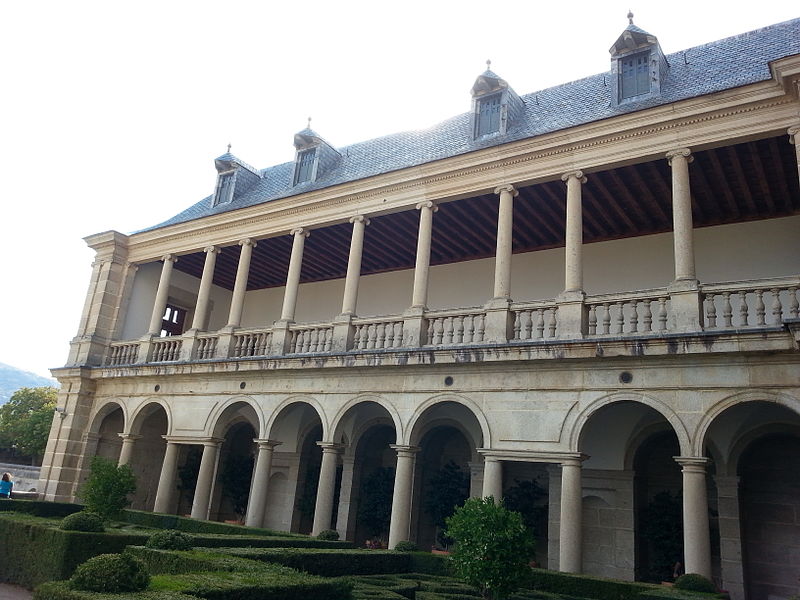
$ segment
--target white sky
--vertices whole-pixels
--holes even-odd
[[[162,221],[211,193],[215,182],[213,159],[233,143],[232,153],[259,169],[293,159],[293,135],[313,116],[312,127],[336,147],[398,131],[424,128],[469,109],[469,88],[491,58],[493,70],[522,94],[608,70],[608,49],[627,24],[626,13],[632,7],[637,25],[658,37],[665,54],[799,16],[800,5],[791,0],[766,0],[759,2],[662,0],[530,1],[408,0],[401,2],[316,1],[292,2],[139,0],[135,2],[70,0],[0,2],[0,275],[0,361],[42,375],[65,362],[69,341],[76,333],[93,257],[81,237],[110,229],[128,233]]]

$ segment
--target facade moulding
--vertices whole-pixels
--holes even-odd
[[[487,458],[492,458],[497,460],[519,462],[549,463],[582,462],[589,458],[585,454],[573,452],[555,452],[490,448],[478,448],[477,452]]]

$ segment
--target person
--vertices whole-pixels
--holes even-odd
[[[10,498],[13,486],[10,473],[7,472],[2,475],[2,479],[0,479],[0,498]]]

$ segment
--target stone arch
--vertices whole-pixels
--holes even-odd
[[[396,443],[400,443],[403,438],[403,427],[401,418],[394,405],[385,399],[375,394],[360,394],[347,402],[336,414],[333,419],[329,431],[332,439],[324,438],[329,441],[335,441],[338,436],[342,422],[351,409],[362,403],[371,402],[376,404],[383,408],[388,414],[394,427],[396,434]],[[350,443],[354,444],[357,440],[351,438]]]
[[[267,421],[264,429],[265,433],[264,438],[272,439],[274,435],[276,423],[280,417],[284,415],[286,409],[295,404],[302,404],[311,407],[316,413],[321,423],[323,431],[323,440],[329,430],[329,426],[326,418],[326,414],[321,404],[315,399],[309,396],[299,395],[295,396],[291,396],[282,401],[271,413]]]
[[[159,398],[149,398],[136,409],[131,416],[130,423],[127,433],[138,434],[144,421],[159,407],[165,411],[167,419],[167,426],[166,435],[170,435],[173,427],[173,418],[169,404]]]
[[[609,394],[593,401],[574,417],[574,421],[570,425],[565,424],[565,429],[569,431],[569,451],[578,452],[585,427],[590,418],[604,407],[621,402],[631,402],[647,406],[661,414],[671,426],[678,439],[682,454],[691,456],[691,441],[685,425],[674,411],[662,401],[643,394],[626,392]]]
[[[259,437],[263,431],[263,415],[260,407],[251,396],[236,396],[217,404],[210,413],[207,422],[206,427],[211,437],[223,437],[226,431],[237,422],[247,420],[253,428]],[[248,417],[248,411],[245,407],[249,408],[255,416],[255,423]],[[228,415],[228,421],[224,420]]]
[[[130,424],[127,406],[118,399],[107,399],[97,406],[95,406],[89,419],[91,425],[86,432],[97,434],[105,418],[117,409],[121,409],[123,417],[123,427],[122,431],[126,431],[126,426]]]
[[[475,447],[491,448],[491,431],[488,421],[480,407],[473,401],[466,397],[450,393],[445,393],[432,397],[418,405],[408,423],[402,439],[404,444],[413,445],[421,438],[419,424],[424,414],[435,405],[450,402],[458,404],[468,410],[477,421],[481,434],[482,440],[475,439],[474,435],[470,433],[469,437],[473,439]],[[464,427],[462,422],[459,427]]]
[[[732,407],[750,402],[760,402],[773,403],[791,410],[800,416],[800,399],[785,393],[763,390],[748,390],[733,394],[718,402],[709,409],[702,418],[695,431],[692,442],[692,450],[699,453],[695,456],[700,456],[708,441],[709,429],[719,416]]]

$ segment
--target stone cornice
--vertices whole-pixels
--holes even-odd
[[[442,202],[491,192],[497,185],[514,182],[517,186],[557,179],[565,172],[579,168],[587,172],[663,157],[666,151],[683,146],[696,150],[756,138],[786,129],[797,122],[800,103],[774,80],[763,82],[607,119],[372,177],[154,230],[133,234],[129,239],[130,260],[134,262],[152,261],[167,252],[184,253],[197,251],[211,244],[234,244],[243,237],[261,238],[287,234],[296,227],[315,228],[345,222],[352,214],[368,214],[372,216],[410,209],[423,200]]]

